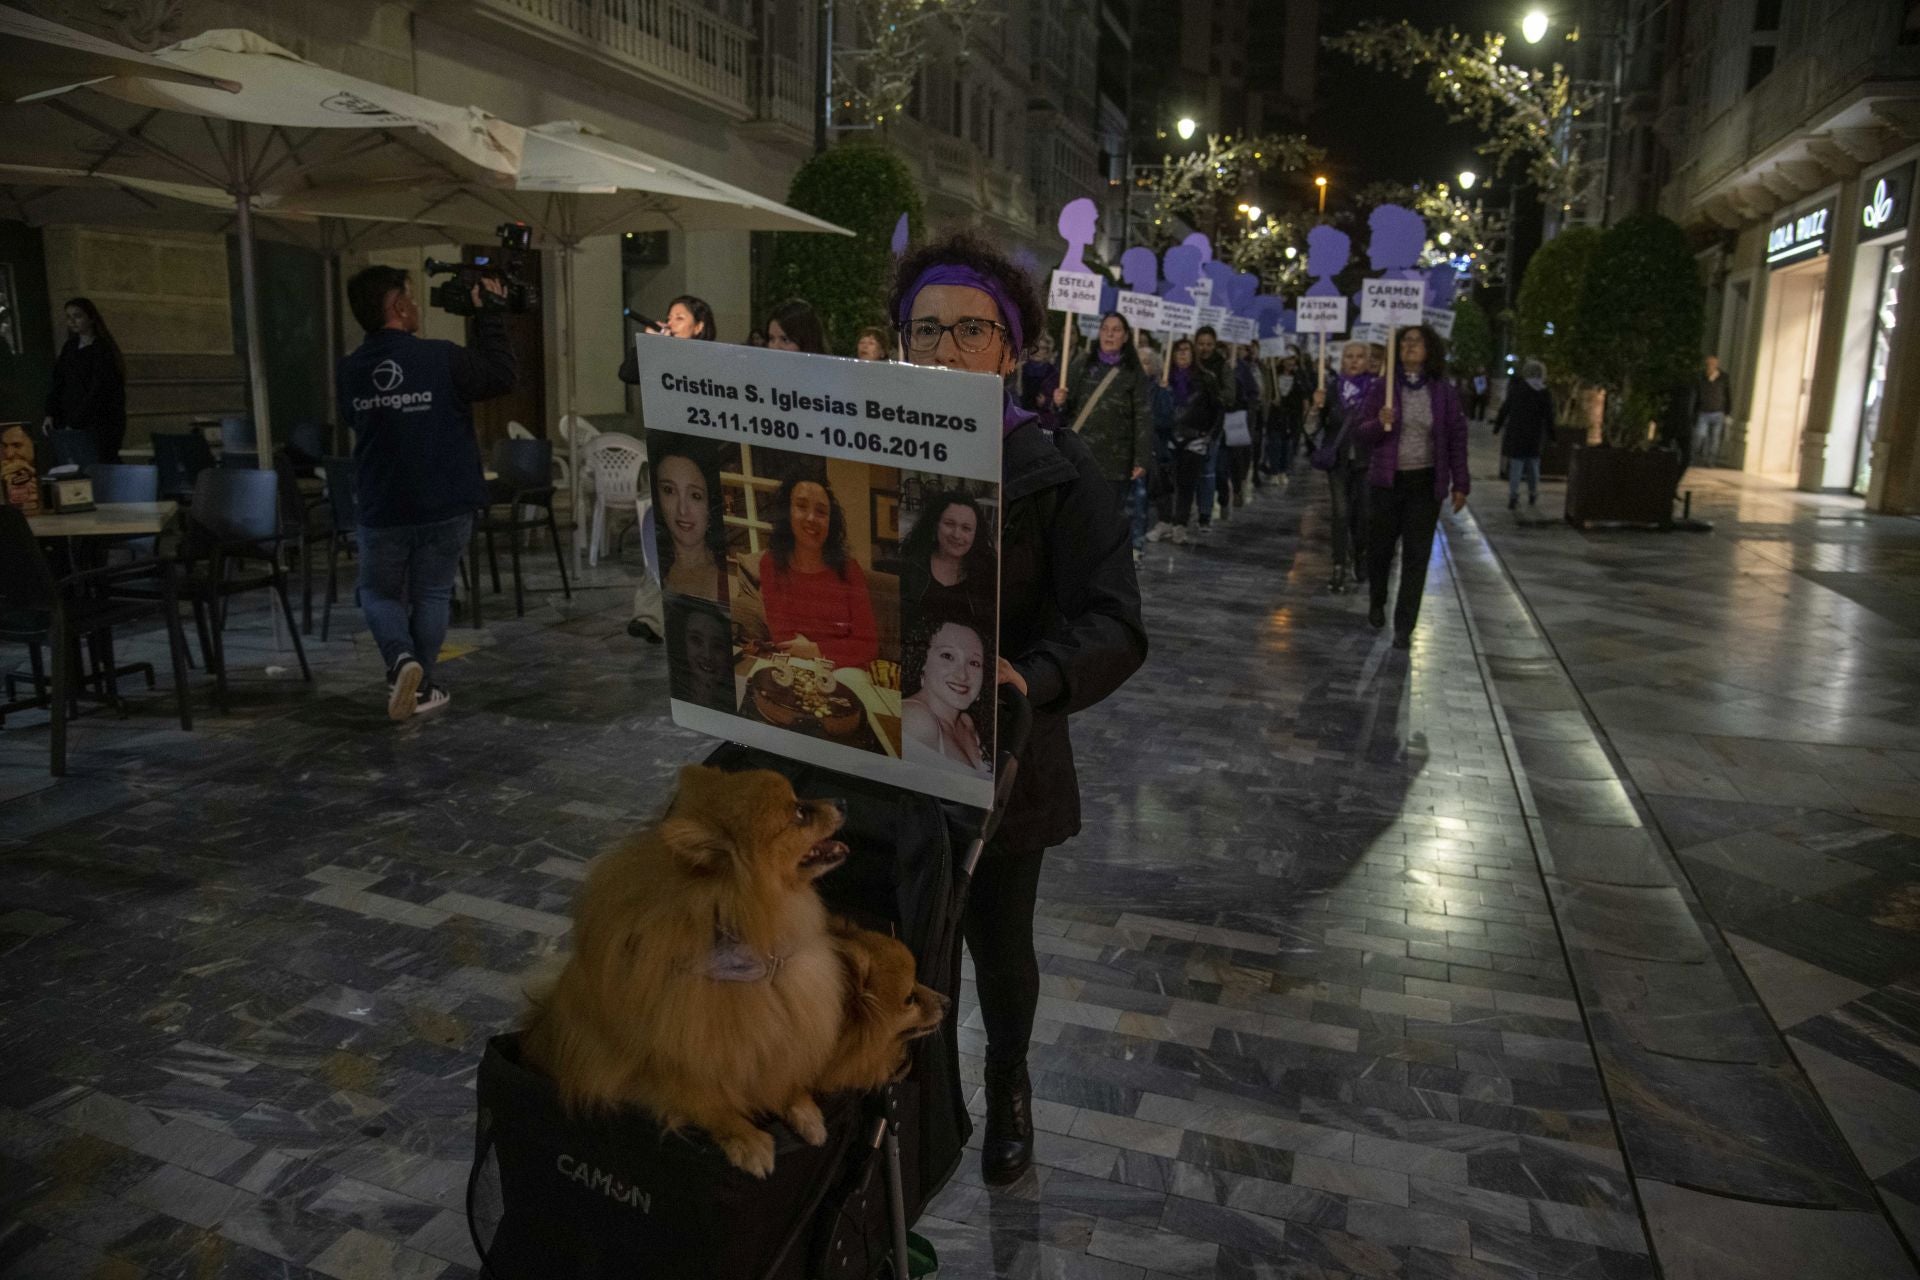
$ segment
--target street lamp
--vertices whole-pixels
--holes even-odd
[[[1324,214],[1326,199],[1328,180],[1325,176],[1316,176],[1314,180],[1315,185],[1318,189],[1318,202],[1319,212]]]
[[[1458,175],[1459,185],[1463,191],[1472,189],[1477,181],[1477,174],[1470,170],[1463,170]]]
[[[1522,35],[1529,44],[1538,44],[1545,36],[1549,27],[1549,18],[1544,10],[1536,8],[1527,12],[1522,21]]]
[[[1176,130],[1181,140],[1190,140],[1193,136],[1197,127],[1195,119],[1183,116],[1176,123]]]

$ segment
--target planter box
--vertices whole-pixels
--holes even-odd
[[[1671,451],[1618,449],[1602,445],[1575,447],[1570,461],[1565,509],[1567,522],[1582,529],[1593,523],[1616,523],[1669,529],[1673,526],[1675,501],[1682,472],[1679,455]]]
[[[1573,451],[1585,443],[1588,435],[1586,427],[1556,424],[1550,436],[1542,442],[1541,465],[1541,477],[1557,479],[1566,477],[1569,473],[1570,462]]]

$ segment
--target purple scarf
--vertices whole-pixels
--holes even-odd
[[[1186,366],[1175,366],[1169,376],[1169,385],[1176,405],[1184,405],[1191,396],[1192,388],[1192,365]]]
[[[961,263],[936,263],[925,270],[904,293],[897,320],[902,327],[911,321],[913,304],[922,290],[931,285],[951,285],[972,288],[987,294],[995,303],[1001,322],[1007,326],[1012,351],[1023,351],[1026,345],[1019,312],[1004,286],[997,280]],[[1038,415],[1019,407],[1009,389],[1003,408],[1003,434],[1009,433],[1022,424],[1036,419]]]
[[[1340,401],[1344,408],[1350,408],[1359,403],[1378,380],[1378,376],[1371,373],[1363,373],[1358,375],[1337,375]]]
[[[1108,352],[1102,347],[1096,347],[1095,352],[1100,362],[1109,367],[1117,365],[1121,360],[1124,351],[1117,349],[1112,352]]]

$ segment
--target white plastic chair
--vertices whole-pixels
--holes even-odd
[[[619,433],[599,433],[585,448],[583,459],[583,478],[592,477],[595,483],[589,547],[589,563],[596,565],[606,539],[609,506],[616,504],[623,508],[629,503],[635,503],[643,490],[647,459],[645,447],[640,440]]]

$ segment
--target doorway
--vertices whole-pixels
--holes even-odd
[[[1752,417],[1754,425],[1747,446],[1746,470],[1791,483],[1798,481],[1800,442],[1807,418],[1826,285],[1827,261],[1823,260],[1779,270],[1769,279],[1765,339],[1768,350],[1763,384],[1755,388]]]

